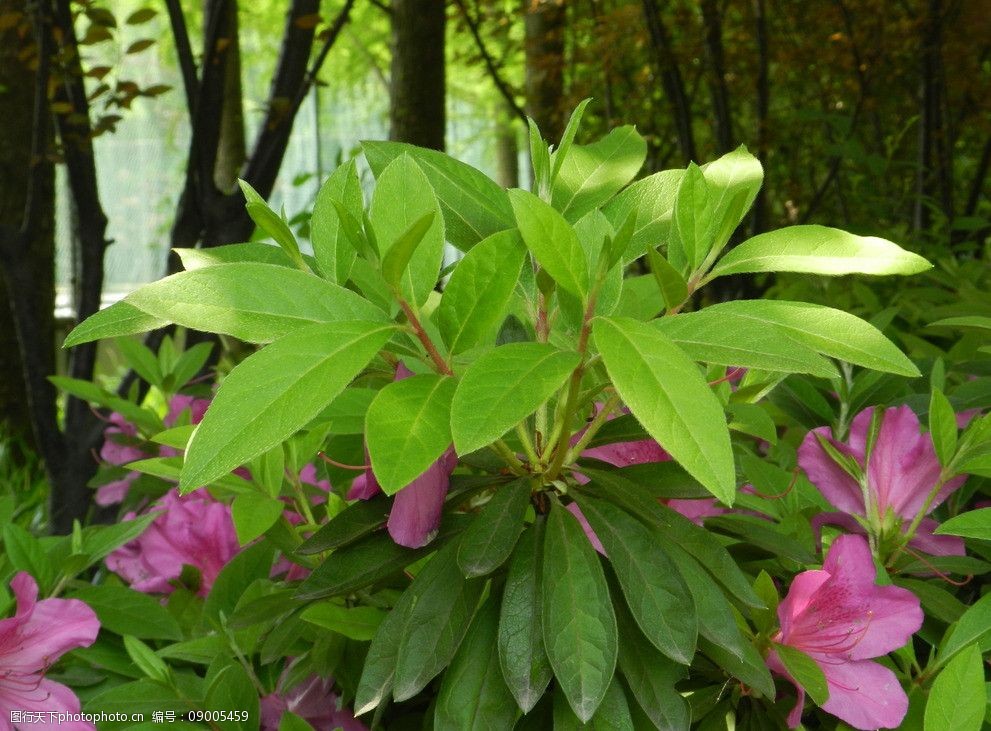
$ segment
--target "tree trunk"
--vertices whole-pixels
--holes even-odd
[[[733,130],[731,109],[726,79],[726,73],[722,40],[722,16],[717,0],[701,0],[700,4],[704,29],[706,55],[716,141],[718,153],[723,154],[730,152],[733,148]]]
[[[768,229],[767,191],[768,187],[768,155],[769,149],[768,132],[769,128],[768,119],[770,100],[769,65],[769,55],[765,4],[765,0],[753,0],[753,7],[758,69],[755,93],[756,145],[756,155],[764,166],[765,174],[763,184],[754,201],[750,231],[750,235],[754,236],[764,232]]]
[[[923,27],[920,82],[920,111],[914,227],[916,232],[927,231],[931,225],[931,204],[937,199],[946,217],[951,220],[953,212],[950,160],[943,114],[943,100],[941,71],[942,21],[943,5],[941,0],[929,0]]]
[[[566,8],[562,0],[524,0],[525,85],[526,113],[536,122],[544,138],[555,143],[560,139],[563,132],[566,116],[564,105],[564,36],[566,24]]]
[[[237,187],[237,181],[246,159],[246,149],[243,108],[238,18],[238,3],[228,2],[224,11],[227,17],[223,20],[226,30],[227,52],[224,57],[224,90],[221,102],[221,117],[218,147],[213,179],[214,185],[221,191],[227,193],[233,192]]]
[[[512,117],[507,113],[497,112],[496,149],[496,180],[502,186],[508,188],[519,187],[519,150],[517,134],[517,128]]]
[[[390,90],[390,139],[439,150],[445,149],[446,114],[445,109],[445,48],[446,0],[394,0],[391,4],[392,28],[392,56]]]
[[[0,180],[11,182],[25,179],[25,171],[33,168],[36,175],[40,176],[37,225],[30,233],[30,241],[18,253],[19,264],[25,266],[36,281],[23,295],[25,306],[30,307],[42,329],[36,335],[38,352],[44,354],[45,373],[54,372],[54,201],[53,168],[49,158],[35,158],[31,148],[35,94],[35,73],[20,55],[35,45],[25,0],[0,0],[0,17],[21,16],[19,21],[0,29],[0,106],[3,110],[0,119],[0,168]],[[10,436],[29,450],[39,448],[34,439],[21,353],[18,344],[11,297],[4,280],[0,277],[0,440]],[[26,185],[0,184],[0,221],[20,223],[25,211],[28,189]],[[15,458],[26,457],[15,451]],[[46,135],[45,148],[51,143]]]

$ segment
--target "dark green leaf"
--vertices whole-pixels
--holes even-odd
[[[826,678],[822,670],[815,660],[803,652],[789,645],[775,644],[774,649],[782,664],[793,679],[804,688],[806,692],[816,705],[821,706],[828,700],[829,694]]]
[[[524,526],[524,519],[529,502],[530,485],[528,480],[520,479],[498,488],[490,500],[465,531],[460,540],[457,556],[458,564],[466,577],[476,577],[488,574],[502,565],[509,557]]]
[[[175,619],[157,598],[122,586],[108,585],[83,586],[71,592],[70,596],[86,603],[96,612],[102,628],[120,635],[129,635],[143,639],[178,640],[182,638],[182,632]]]

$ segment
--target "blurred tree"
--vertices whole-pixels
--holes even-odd
[[[446,0],[394,0],[391,4],[392,54],[390,89],[390,139],[397,140],[439,150],[445,149],[446,118],[445,69]]]

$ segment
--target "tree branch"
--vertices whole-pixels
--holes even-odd
[[[187,24],[179,0],[165,0],[169,16],[171,28],[176,49],[187,101],[187,106],[190,119],[194,118],[199,84],[196,66],[189,38]]]
[[[463,0],[454,0],[473,37],[477,48],[485,63],[490,76],[497,89],[503,97],[512,113],[526,126],[527,122],[527,115],[516,101],[515,95],[501,75],[495,61],[489,52],[480,33],[478,20],[472,16]]]

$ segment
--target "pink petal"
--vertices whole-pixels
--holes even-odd
[[[720,506],[714,498],[701,498],[697,499],[668,499],[666,505],[698,525],[702,525],[704,519],[725,514],[728,510]]]
[[[915,535],[909,543],[909,546],[917,550],[933,556],[965,556],[966,552],[964,540],[958,536],[946,535],[934,535],[934,530],[940,525],[934,520],[927,518],[921,521]]]
[[[829,698],[821,708],[855,728],[867,731],[880,728],[898,728],[907,713],[908,699],[896,676],[890,669],[871,661],[860,661],[835,663],[816,658],[825,673],[829,690]]]
[[[871,454],[868,470],[869,484],[876,498],[880,514],[884,515],[889,506],[901,517],[911,520],[922,507],[927,495],[937,483],[941,469],[930,437],[921,433],[918,418],[908,406],[902,406],[885,410],[878,437]],[[947,485],[940,493],[946,493],[934,503],[933,507],[954,489]]]
[[[817,435],[827,438],[839,452],[855,457],[857,456],[849,447],[832,439],[828,427],[821,427],[808,432],[798,450],[798,464],[806,473],[809,479],[831,504],[847,513],[863,515],[865,513],[862,493],[859,484],[837,464],[820,445]]]
[[[65,653],[80,647],[87,647],[94,642],[99,631],[100,623],[94,611],[81,600],[52,598],[37,602],[28,620],[19,629],[20,646],[17,651],[7,653],[3,663],[42,670],[54,663]]]
[[[600,555],[607,556],[606,552],[600,540],[590,525],[588,521],[577,504],[573,502],[567,505],[567,510],[573,514],[580,524],[586,536],[593,547]]]
[[[667,461],[671,459],[667,452],[655,441],[651,439],[634,441],[619,442],[591,448],[582,452],[582,456],[602,461],[617,467]]]
[[[767,666],[774,672],[787,679],[794,686],[796,693],[796,702],[787,717],[787,723],[789,728],[793,729],[798,727],[800,723],[804,708],[805,696],[805,690],[787,671],[781,662],[777,653],[772,649],[765,659]]]
[[[439,527],[442,509],[449,485],[449,477],[456,464],[453,448],[449,448],[437,461],[411,483],[396,494],[387,524],[388,531],[396,543],[412,548],[419,548],[430,542]]]
[[[9,721],[10,710],[21,710],[41,713],[41,721],[18,726],[22,729],[45,729],[51,731],[94,731],[94,724],[86,722],[68,722],[58,723],[56,719],[50,719],[48,712],[76,714],[80,712],[81,708],[79,699],[71,689],[54,681],[42,678],[35,684],[31,684],[22,689],[17,686],[7,685],[0,686],[0,708],[4,715],[4,721]]]
[[[95,501],[100,506],[107,506],[121,503],[125,498],[134,480],[140,476],[140,473],[132,471],[123,478],[114,482],[108,483],[98,488],[96,492]]]
[[[777,611],[781,630],[777,640],[784,644],[792,644],[790,640],[793,629],[794,620],[804,612],[815,594],[830,577],[828,572],[820,570],[811,570],[799,573],[794,579],[785,598],[779,603]]]
[[[878,657],[898,649],[906,644],[914,633],[920,629],[924,618],[919,599],[909,590],[894,586],[876,586],[869,600],[869,617],[865,631],[850,651],[849,656],[854,660],[863,660]]]

